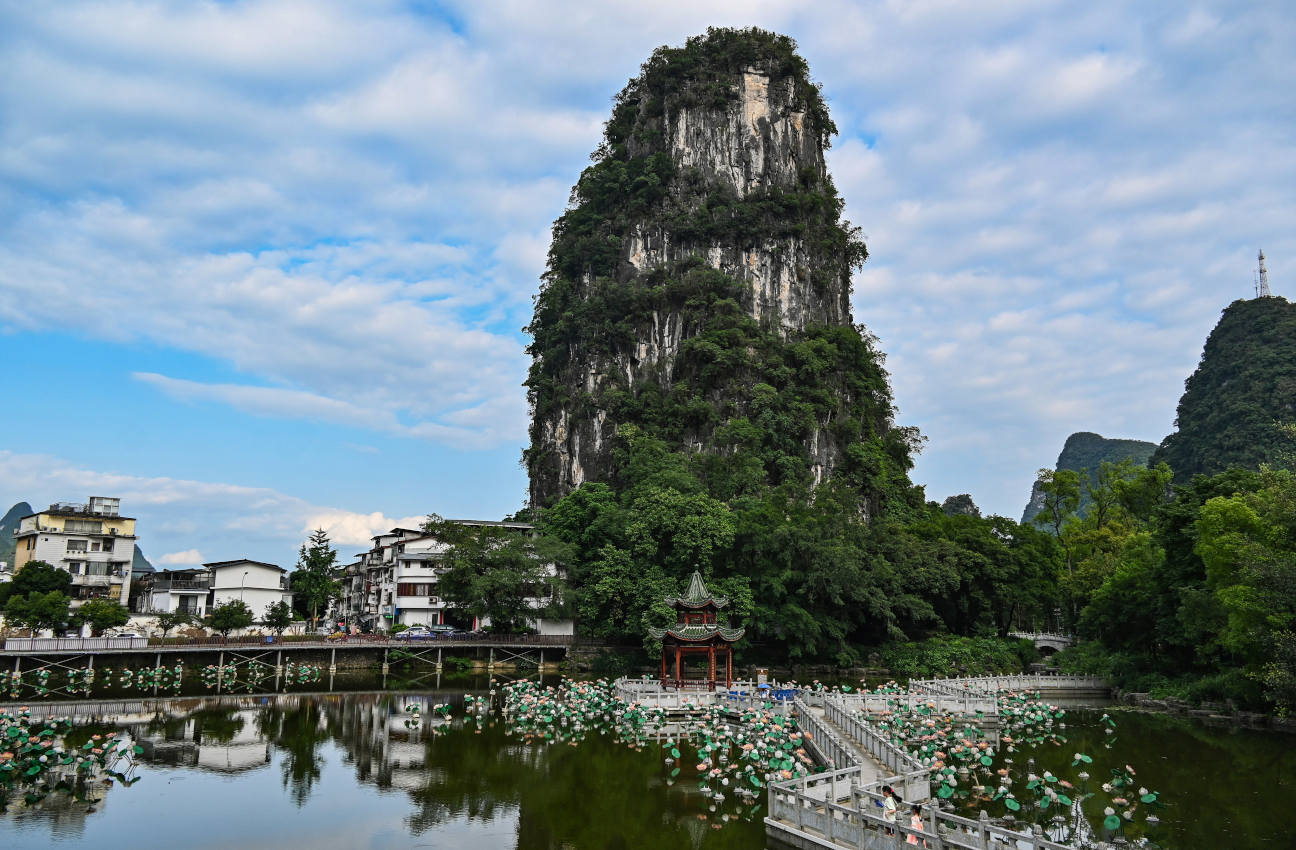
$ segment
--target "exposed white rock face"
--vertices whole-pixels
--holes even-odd
[[[728,102],[683,106],[638,119],[653,132],[626,144],[630,157],[668,153],[675,166],[675,179],[666,189],[677,208],[695,209],[704,197],[759,199],[774,191],[796,193],[827,184],[822,131],[806,113],[792,76],[774,77],[770,68],[749,67],[733,75]],[[694,257],[744,284],[741,308],[764,326],[788,335],[813,326],[850,325],[848,262],[825,264],[799,236],[766,237],[751,243],[726,236],[699,244],[680,236],[663,217],[635,221],[621,236],[621,281],[639,279]],[[567,405],[533,426],[533,445],[528,457],[534,505],[547,505],[586,481],[604,480],[617,423],[596,403],[606,390],[656,383],[667,389],[673,381],[681,346],[698,331],[695,320],[684,310],[653,310],[650,321],[638,325],[633,343],[596,354],[571,350],[572,373],[562,383],[594,403]],[[836,441],[824,430],[815,432],[805,446],[816,484],[828,477],[840,458]],[[709,434],[689,434],[685,440],[689,449],[704,450]],[[581,287],[587,299],[596,284],[586,274]]]

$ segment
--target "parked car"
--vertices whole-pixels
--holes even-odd
[[[141,638],[146,637],[142,634],[134,631],[120,631],[107,635],[107,637],[116,638]]]
[[[449,624],[434,624],[426,627],[436,636],[447,636],[463,634],[461,630],[454,626]]]
[[[394,634],[393,638],[399,640],[423,640],[432,638],[435,634],[429,627],[422,625],[414,625]]]

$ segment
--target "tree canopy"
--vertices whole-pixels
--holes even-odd
[[[294,608],[316,626],[320,617],[326,613],[330,602],[340,595],[340,585],[334,576],[337,568],[337,552],[331,545],[327,532],[321,528],[312,532],[308,541],[302,544],[296,569],[289,576]]]

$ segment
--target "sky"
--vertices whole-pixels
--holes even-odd
[[[794,37],[840,128],[827,159],[851,221],[863,229],[871,257],[854,279],[853,310],[885,350],[901,424],[917,426],[928,440],[912,475],[932,500],[969,492],[985,512],[1019,517],[1037,469],[1051,465],[1072,431],[1158,442],[1173,429],[1175,404],[1223,307],[1252,295],[1256,249],[1265,249],[1274,294],[1296,298],[1296,63],[1296,16],[1286,2],[1146,2],[1015,0],[537,2],[332,2],[321,0],[0,3],[0,360],[9,378],[0,417],[0,511],[21,499],[36,505],[120,495],[152,562],[170,567],[245,556],[290,566],[310,528],[325,527],[345,557],[367,546],[369,536],[428,514],[495,520],[524,506],[526,326],[555,220],[598,141],[613,98],[653,50],[719,26],[762,26]]]

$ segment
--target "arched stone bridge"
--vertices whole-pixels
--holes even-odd
[[[1075,645],[1075,639],[1073,635],[1051,632],[1017,632],[1010,632],[1008,636],[1030,640],[1043,654],[1050,654]]]

